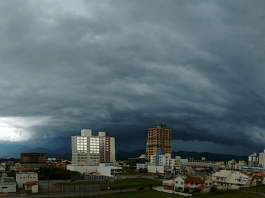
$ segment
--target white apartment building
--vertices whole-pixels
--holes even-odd
[[[163,155],[150,155],[150,163],[148,166],[148,172],[156,172],[160,173],[176,171],[176,169],[180,169],[180,157],[178,156],[174,157],[176,158],[171,158],[171,154],[167,154]]]
[[[106,136],[106,132],[99,132],[98,134],[100,141],[99,140],[100,152],[100,163],[105,163],[116,162],[115,157],[115,138],[113,137]]]
[[[136,170],[144,169],[148,169],[148,164],[138,163],[136,163]]]
[[[84,129],[82,130],[81,131],[81,136],[72,136],[72,164],[75,165],[82,166],[86,165],[91,166],[98,166],[100,162],[101,163],[113,163],[116,161],[115,158],[115,138],[113,137],[106,136],[106,132],[99,132],[97,136],[92,135],[92,130],[90,129]]]
[[[254,151],[254,153],[248,156],[248,166],[252,166],[257,167],[259,162],[259,160],[257,155]]]
[[[265,169],[265,149],[264,152],[259,153],[259,165],[261,165],[263,169],[264,167]]]
[[[16,180],[18,188],[23,188],[23,184],[25,184],[27,182],[38,181],[38,174],[34,172],[19,172],[17,173],[16,174]]]

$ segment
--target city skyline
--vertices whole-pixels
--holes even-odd
[[[130,150],[145,149],[148,130],[158,124],[164,124],[171,130],[172,151],[191,151],[243,155],[264,151],[265,135],[265,93],[263,89],[265,68],[264,45],[264,26],[263,22],[265,2],[260,0],[256,1],[228,1],[224,0],[210,1],[205,0],[197,1],[135,1],[125,2],[120,0],[108,1],[44,1],[36,0],[14,1],[0,1],[0,42],[0,145],[14,144],[55,149],[61,148],[71,143],[71,136],[78,135],[81,129],[91,129],[95,132],[103,131],[115,138],[116,150]]]

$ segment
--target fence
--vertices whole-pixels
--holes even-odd
[[[114,179],[113,177],[103,176],[91,175],[93,176],[89,175],[84,175],[85,174],[81,175],[76,175],[72,177],[71,178],[71,182],[82,182],[93,183],[97,182],[102,183],[112,184],[114,183]]]
[[[101,189],[100,185],[72,185],[68,186],[62,186],[62,191],[63,195],[96,195],[101,194]]]

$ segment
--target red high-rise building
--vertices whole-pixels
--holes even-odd
[[[171,134],[171,129],[166,129],[166,125],[158,124],[157,123],[156,128],[149,128],[148,131],[147,141],[146,148],[146,158],[149,162],[150,160],[150,155],[157,155],[157,150],[163,150],[164,152],[164,154],[172,154]]]
[[[20,159],[21,157],[21,163],[43,163],[45,162],[45,158],[44,153],[37,153],[34,152],[30,153],[21,153]]]

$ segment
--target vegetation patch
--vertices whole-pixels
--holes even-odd
[[[243,188],[242,191],[246,191],[255,192],[265,193],[265,185],[261,185],[263,186],[255,186],[247,188]]]
[[[213,190],[209,193],[199,193],[193,196],[196,197],[207,197],[224,198],[250,198],[248,197],[255,198],[264,197],[264,196],[256,194],[251,194],[244,192],[243,192],[239,190],[223,190],[211,189]]]
[[[101,184],[101,190],[107,190],[109,186],[111,190],[112,189],[118,189],[133,188],[137,188],[141,187],[150,188],[154,186],[160,186],[162,185],[162,181],[153,180],[144,178],[135,178],[133,179],[127,179],[115,180],[113,184]],[[70,182],[66,182],[64,183],[57,183],[60,185],[89,185],[100,184],[98,183],[90,183],[78,182],[74,182],[68,183]]]

